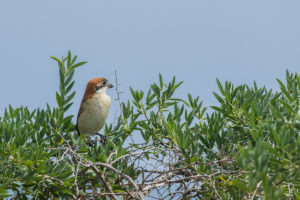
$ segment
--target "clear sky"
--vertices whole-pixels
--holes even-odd
[[[30,108],[45,107],[46,101],[52,106],[56,105],[55,92],[58,88],[58,69],[55,62],[48,57],[66,55],[69,49],[79,56],[79,60],[85,60],[89,63],[78,69],[75,75],[76,82],[75,87],[77,93],[75,97],[75,103],[70,112],[76,116],[87,81],[95,77],[105,77],[114,83],[114,70],[117,69],[120,85],[120,90],[124,92],[121,97],[124,101],[130,98],[129,86],[138,89],[147,89],[151,83],[158,80],[158,72],[162,73],[165,80],[169,80],[174,75],[185,83],[175,95],[186,98],[187,93],[200,97],[206,106],[216,104],[212,92],[217,90],[215,79],[218,78],[222,81],[229,80],[236,84],[246,83],[251,85],[254,79],[260,86],[265,85],[269,88],[277,88],[276,78],[284,79],[286,68],[295,73],[300,71],[300,4],[299,0],[190,0],[153,0],[149,1],[137,0],[111,0],[107,1],[97,0],[53,0],[49,1],[33,0],[20,1],[6,0],[0,0],[0,114],[9,103],[15,106],[26,105]],[[118,109],[118,103],[113,101],[111,113]],[[112,89],[109,93],[113,99],[117,96]],[[113,122],[111,114],[108,123]]]

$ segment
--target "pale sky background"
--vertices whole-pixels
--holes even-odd
[[[124,92],[121,97],[126,102],[130,97],[129,86],[138,89],[148,89],[151,83],[157,81],[159,72],[163,74],[165,81],[170,80],[173,75],[185,82],[175,96],[187,98],[187,93],[200,97],[206,106],[217,104],[211,92],[217,91],[216,77],[222,81],[229,80],[236,84],[246,83],[251,85],[255,79],[259,86],[265,85],[269,88],[277,89],[276,78],[285,79],[285,68],[293,72],[300,72],[300,0],[294,0],[186,0],[153,0],[149,1],[137,0],[111,0],[107,1],[97,0],[53,0],[49,1],[33,0],[20,1],[6,0],[0,0],[0,114],[10,103],[14,106],[26,105],[31,109],[39,107],[45,107],[47,101],[51,106],[56,106],[55,92],[58,88],[58,69],[56,63],[50,59],[50,55],[60,57],[66,55],[69,49],[81,59],[89,62],[77,70],[75,76],[76,81],[75,88],[77,92],[74,105],[70,108],[70,113],[76,116],[85,87],[88,80],[95,77],[105,77],[114,84],[114,70],[117,69],[120,85],[120,90]],[[108,124],[112,122],[113,114],[118,107],[118,102],[113,102]],[[113,89],[109,92],[113,100],[116,96]]]

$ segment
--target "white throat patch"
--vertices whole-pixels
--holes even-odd
[[[106,93],[107,87],[102,87],[102,88],[96,91],[96,93]]]

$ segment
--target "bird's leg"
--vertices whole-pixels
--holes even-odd
[[[91,140],[93,139],[89,138],[88,143],[88,145],[92,147],[96,145],[97,143],[97,141],[95,140]]]
[[[100,143],[105,144],[106,144],[107,138],[106,136],[98,133],[95,134],[98,135],[100,138]]]

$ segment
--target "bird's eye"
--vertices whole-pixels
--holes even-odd
[[[106,80],[103,80],[102,83],[104,85],[106,85]]]

